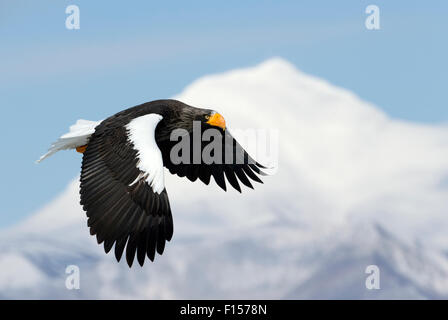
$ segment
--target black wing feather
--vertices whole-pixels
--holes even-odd
[[[155,193],[145,180],[144,175],[137,167],[137,153],[128,139],[126,130],[124,126],[111,127],[107,120],[96,128],[95,132],[92,136],[83,157],[80,194],[83,207],[87,214],[91,234],[96,235],[98,243],[104,243],[104,251],[109,252],[115,243],[115,256],[119,262],[126,248],[126,262],[131,268],[136,254],[139,265],[143,265],[147,255],[153,262],[156,249],[162,255],[165,242],[171,240],[173,229],[171,212],[167,193],[165,189],[160,193]],[[134,185],[128,186],[135,181]]]
[[[204,184],[208,185],[212,176],[217,184],[226,192],[226,179],[234,189],[241,192],[239,181],[248,187],[254,189],[248,178],[259,183],[264,183],[257,175],[264,176],[267,174],[260,169],[266,168],[253,159],[249,155],[227,130],[214,129],[219,131],[222,136],[222,160],[218,163],[205,164],[202,160],[200,164],[195,164],[191,155],[189,164],[173,164],[170,158],[170,154],[171,148],[179,141],[169,141],[166,139],[159,139],[158,144],[162,154],[165,167],[169,169],[170,173],[175,174],[181,177],[186,177],[191,181],[195,181],[199,178]],[[190,136],[191,145],[189,150],[193,150],[193,137]],[[201,152],[209,141],[203,141]],[[232,159],[226,161],[226,155],[230,158],[229,152],[233,155]]]

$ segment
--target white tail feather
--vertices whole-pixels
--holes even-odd
[[[52,144],[47,153],[40,157],[40,159],[36,161],[38,163],[52,155],[57,152],[61,150],[73,149],[87,144],[91,136],[94,132],[96,127],[102,122],[100,121],[91,121],[79,119],[74,125],[70,126],[70,131],[62,136],[56,141]]]

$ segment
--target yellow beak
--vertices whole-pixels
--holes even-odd
[[[226,126],[226,124],[225,120],[222,115],[221,115],[218,113],[214,113],[207,122],[207,124],[209,124],[213,126],[219,127],[225,130]]]

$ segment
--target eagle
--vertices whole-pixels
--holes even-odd
[[[80,203],[87,216],[87,224],[90,229],[90,234],[96,236],[98,244],[104,244],[104,249],[107,254],[114,248],[116,260],[120,261],[125,250],[127,264],[132,267],[136,255],[139,265],[143,266],[146,258],[154,262],[155,254],[163,255],[166,242],[171,240],[173,235],[173,221],[170,203],[164,180],[164,167],[172,174],[187,178],[193,182],[199,180],[208,186],[212,177],[218,186],[226,191],[226,181],[235,189],[241,193],[240,183],[253,189],[252,182],[262,183],[260,177],[267,174],[260,169],[268,169],[251,157],[233,137],[227,128],[223,116],[214,110],[197,108],[176,100],[154,100],[119,112],[101,121],[78,120],[75,125],[70,127],[70,132],[60,137],[38,161],[39,162],[60,150],[75,149],[82,154],[82,165],[80,177]],[[213,131],[209,138],[199,140],[194,137],[198,130],[201,136],[209,130]],[[212,159],[203,156],[206,152]],[[185,148],[179,148],[180,141]],[[214,148],[209,147],[213,141]]]

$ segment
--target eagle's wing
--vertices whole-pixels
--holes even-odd
[[[162,116],[151,114],[134,119],[126,126],[117,126],[111,127],[107,120],[97,127],[89,142],[83,157],[80,189],[81,203],[88,216],[88,224],[91,234],[96,236],[99,244],[103,242],[106,253],[110,251],[115,243],[115,256],[119,262],[126,246],[126,261],[131,267],[136,253],[139,264],[143,265],[146,255],[152,262],[156,251],[160,254],[164,252],[165,242],[171,239],[173,232],[173,223],[168,196],[164,186],[162,157],[154,138],[154,130]]]
[[[263,176],[267,174],[260,169],[267,169],[253,159],[234,138],[228,130],[211,129],[220,133],[219,142],[221,150],[221,155],[217,162],[208,163],[200,156],[200,163],[195,163],[193,154],[194,146],[194,138],[190,135],[190,147],[191,153],[189,163],[174,163],[171,158],[171,151],[173,147],[179,141],[172,141],[164,140],[158,142],[162,152],[164,165],[169,169],[170,173],[175,174],[181,177],[186,177],[193,182],[199,179],[208,186],[212,175],[218,185],[226,192],[226,178],[232,187],[241,193],[241,188],[239,182],[241,182],[248,187],[253,189],[251,180],[255,181],[259,183],[263,183],[258,175]],[[208,141],[201,141],[201,154],[210,142]]]

